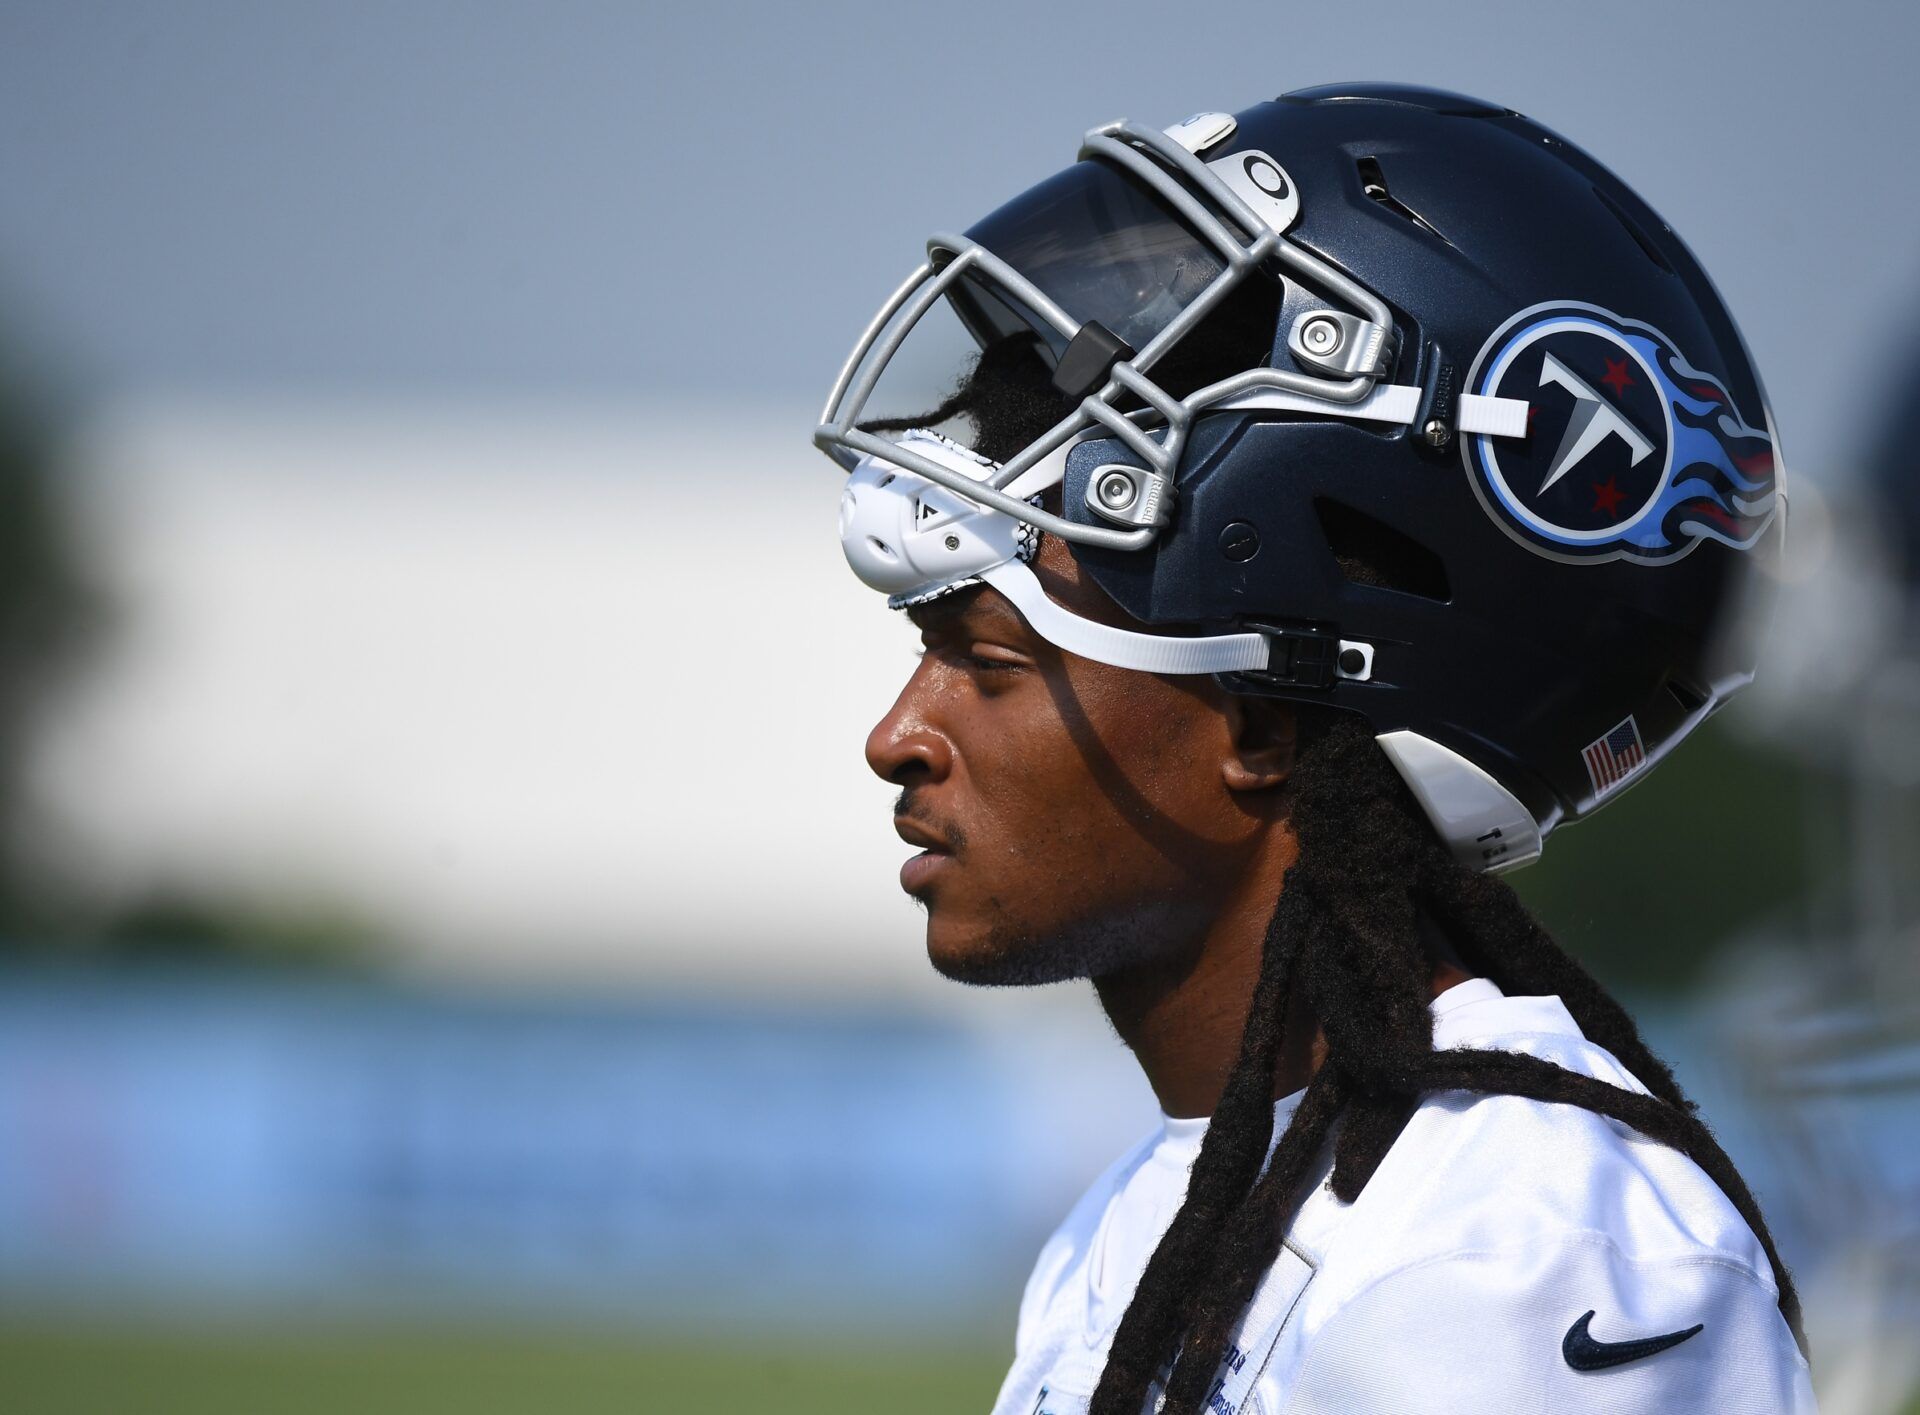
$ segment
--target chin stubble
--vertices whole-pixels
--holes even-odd
[[[1077,921],[1043,933],[1005,923],[994,924],[983,941],[959,957],[931,958],[937,971],[951,980],[974,986],[1034,986],[1081,979],[1093,979],[1163,959],[1179,936],[1165,908],[1148,906]]]

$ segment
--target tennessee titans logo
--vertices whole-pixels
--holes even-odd
[[[1523,400],[1530,405],[1527,433],[1520,439],[1478,435],[1463,439],[1463,454],[1475,495],[1509,534],[1541,554],[1563,560],[1671,562],[1708,538],[1742,550],[1753,545],[1771,522],[1777,504],[1777,476],[1771,436],[1746,421],[1719,380],[1690,368],[1669,339],[1651,327],[1585,303],[1555,302],[1520,311],[1489,339],[1471,367],[1466,386],[1477,394]]]

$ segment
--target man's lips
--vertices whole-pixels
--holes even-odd
[[[952,847],[943,837],[919,822],[904,816],[895,816],[894,821],[895,831],[904,842],[921,847],[921,852],[909,858],[901,867],[899,878],[902,889],[909,894],[917,895],[928,889],[941,872],[953,865]]]
[[[897,834],[904,842],[937,854],[952,855],[952,848],[942,836],[914,819],[904,816],[895,816],[893,824]]]

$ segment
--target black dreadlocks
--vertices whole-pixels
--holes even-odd
[[[1343,1203],[1357,1198],[1424,1094],[1454,1089],[1570,1104],[1613,1118],[1693,1159],[1724,1192],[1758,1237],[1772,1267],[1783,1313],[1804,1351],[1798,1298],[1753,1196],[1662,1062],[1648,1049],[1626,1011],[1530,917],[1509,886],[1460,864],[1434,833],[1364,722],[1343,715],[1315,726],[1287,787],[1299,850],[1269,926],[1239,1054],[1193,1168],[1187,1197],[1150,1261],[1118,1331],[1091,1407],[1092,1415],[1137,1415],[1170,1359],[1164,1415],[1200,1415],[1234,1327],[1278,1249],[1330,1140],[1333,1160],[1330,1188]],[[1557,994],[1587,1037],[1613,1054],[1653,1093],[1642,1096],[1536,1058],[1493,1051],[1434,1051],[1428,1003],[1433,955],[1427,937],[1435,925],[1469,969],[1514,994]],[[1325,1037],[1325,1056],[1265,1167],[1273,1126],[1272,1091],[1284,1017],[1296,986]]]

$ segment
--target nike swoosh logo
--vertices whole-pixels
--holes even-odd
[[[1610,1342],[1599,1341],[1589,1334],[1589,1326],[1596,1313],[1590,1310],[1578,1319],[1565,1334],[1562,1345],[1563,1355],[1568,1365],[1578,1371],[1596,1371],[1624,1364],[1650,1356],[1679,1345],[1702,1331],[1704,1324],[1698,1324],[1686,1329],[1658,1336]]]

